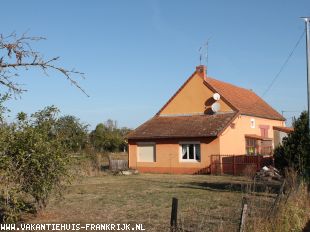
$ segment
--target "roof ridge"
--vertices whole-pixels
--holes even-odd
[[[155,115],[155,117],[181,117],[185,116],[183,117],[194,116],[212,116],[222,114],[229,114],[236,113],[236,111],[227,111],[223,112],[219,112],[212,114],[208,114],[200,112],[196,113],[187,113],[181,114],[183,113],[173,114],[165,114]]]
[[[225,112],[218,112],[213,114],[197,113],[180,114],[162,114],[154,116],[156,117],[193,117],[197,116],[208,117],[219,115],[228,114],[234,114],[238,112],[232,111],[227,111]]]
[[[206,82],[206,79],[210,79],[214,81],[220,82],[225,84],[233,86],[233,87],[245,90],[255,94],[258,96],[255,92],[250,89],[248,89],[244,87],[238,86],[231,83],[225,81],[219,80],[213,77],[209,77],[209,76],[205,78],[205,80]]]

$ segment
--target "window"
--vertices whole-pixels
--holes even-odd
[[[252,155],[257,153],[257,140],[253,138],[246,138],[246,152],[248,155]]]
[[[268,129],[266,128],[260,128],[261,132],[261,136],[264,138],[268,138]]]
[[[200,153],[200,144],[198,143],[183,143],[179,146],[181,146],[181,160],[184,161],[200,161],[201,156]]]
[[[268,135],[269,125],[260,125],[259,127],[261,132],[261,136],[264,138],[268,138]]]
[[[141,144],[138,144],[138,162],[155,162],[156,160],[155,148],[155,144],[151,143],[145,143]]]
[[[251,118],[250,122],[250,126],[251,128],[255,128],[255,119]]]

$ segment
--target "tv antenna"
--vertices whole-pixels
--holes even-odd
[[[208,66],[208,50],[209,42],[211,38],[210,36],[205,43],[199,48],[199,59],[200,65],[201,65],[205,64],[204,65]]]

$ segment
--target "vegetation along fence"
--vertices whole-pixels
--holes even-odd
[[[211,174],[215,174],[219,175],[223,174],[236,175],[241,175],[254,173],[258,171],[264,166],[274,165],[274,161],[272,156],[252,155],[211,155]]]

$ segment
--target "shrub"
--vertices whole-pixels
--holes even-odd
[[[283,171],[286,168],[290,167],[297,171],[299,175],[300,175],[309,181],[310,177],[310,138],[308,124],[308,116],[307,112],[303,112],[298,119],[293,122],[294,131],[287,136],[287,137],[283,139],[283,144],[276,148],[274,152],[275,161],[276,167]]]
[[[31,115],[30,119],[27,119],[27,115],[23,113],[18,115],[18,121],[10,125],[2,125],[0,132],[0,172],[1,186],[0,198],[4,204],[0,209],[3,221],[12,221],[17,220],[18,216],[4,216],[11,214],[16,215],[25,210],[25,203],[24,199],[28,198],[32,199],[36,208],[41,209],[45,207],[49,197],[52,192],[59,193],[68,177],[70,177],[69,170],[70,159],[60,137],[55,130],[55,125],[57,121],[57,117],[58,109],[54,107],[46,107],[46,108]]]

